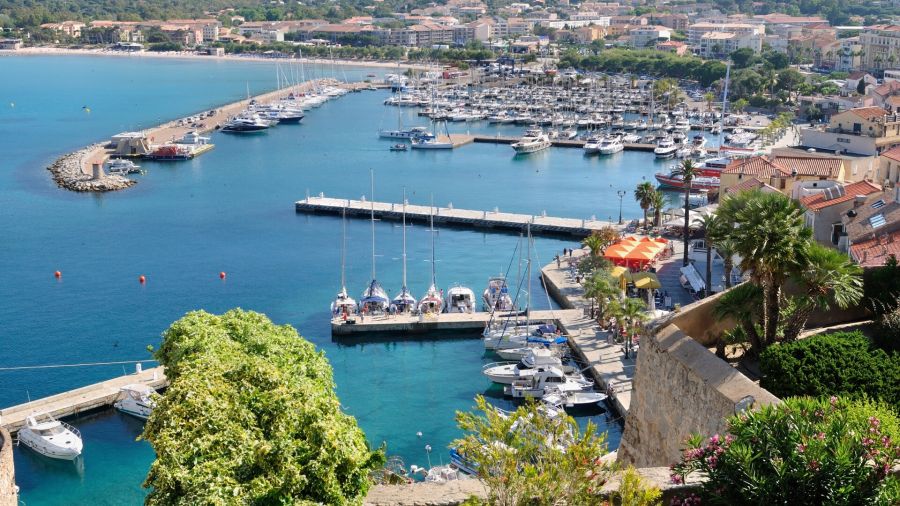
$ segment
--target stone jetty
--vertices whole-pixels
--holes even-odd
[[[97,165],[89,172],[84,171],[98,150],[102,148],[103,144],[95,144],[64,156],[58,159],[47,168],[51,173],[54,181],[59,187],[73,191],[82,192],[102,192],[125,189],[134,185],[137,181],[118,175],[106,175],[102,168],[102,162],[93,162]]]

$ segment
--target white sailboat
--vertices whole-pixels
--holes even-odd
[[[346,288],[345,277],[346,243],[346,209],[342,209],[342,236],[341,259],[341,288],[331,305],[332,317],[339,317],[343,315],[349,316],[356,313],[358,309],[357,303],[348,293]]]
[[[405,214],[407,202],[405,187],[404,188],[403,196],[402,225],[402,285],[400,293],[392,300],[391,305],[392,312],[402,314],[411,312],[416,306],[416,300],[409,291],[407,285],[407,263],[406,240],[406,216]]]
[[[360,301],[361,309],[364,314],[383,314],[387,312],[390,300],[387,293],[382,286],[377,280],[376,275],[375,232],[374,203],[374,171],[370,170],[371,180],[370,216],[372,236],[372,278],[368,286],[364,291]]]
[[[432,118],[431,122],[432,130],[430,134],[416,136],[411,139],[411,147],[414,149],[453,149],[453,144],[449,136],[449,131],[446,131],[446,122],[445,125],[445,130],[447,134],[447,141],[442,141],[437,138],[435,125],[436,123],[436,119]],[[435,101],[434,89],[432,85],[432,105]]]
[[[418,311],[423,314],[428,313],[440,313],[443,307],[443,293],[436,287],[435,248],[435,237],[434,220],[433,203],[432,203],[430,215],[430,230],[432,243],[431,248],[432,252],[431,265],[431,284],[425,295],[418,303]]]

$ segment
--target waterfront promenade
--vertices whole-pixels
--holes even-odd
[[[497,207],[491,211],[456,209],[451,206],[445,207],[406,204],[405,209],[407,221],[428,222],[433,214],[435,224],[453,225],[491,229],[504,229],[518,232],[523,230],[527,224],[531,224],[531,231],[535,234],[561,234],[579,237],[586,237],[596,230],[615,225],[607,221],[596,220],[592,217],[587,219],[552,217],[544,215],[533,215],[501,212]],[[340,215],[346,210],[347,216],[360,216],[368,219],[374,212],[375,218],[401,220],[404,211],[402,203],[375,202],[360,200],[330,198],[321,194],[317,197],[308,197],[295,203],[296,212],[336,214]]]
[[[6,408],[0,409],[0,427],[4,427],[11,433],[15,433],[26,424],[27,417],[36,414],[50,414],[56,418],[60,418],[111,405],[120,397],[120,388],[129,384],[145,384],[155,389],[159,389],[169,384],[162,367],[156,367],[134,374],[126,375],[36,400]]]

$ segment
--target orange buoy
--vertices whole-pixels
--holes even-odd
[[[139,278],[139,283],[144,284],[146,281],[146,279],[144,275],[140,275]]]
[[[60,279],[61,277],[61,271],[58,270],[54,272],[54,276],[56,279]]]
[[[226,278],[226,273],[224,271],[219,273],[219,278],[223,280]]]

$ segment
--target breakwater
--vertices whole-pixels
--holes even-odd
[[[302,94],[324,86],[338,87],[357,91],[371,87],[370,83],[344,83],[331,79],[319,79],[284,88],[214,108],[210,111],[197,112],[193,116],[203,116],[202,125],[192,124],[177,119],[143,130],[144,138],[156,146],[171,144],[189,132],[207,133],[218,129],[229,119],[247,108],[252,101],[261,104],[265,104],[279,100],[292,94]],[[122,176],[105,174],[103,166],[112,153],[107,142],[99,142],[62,156],[47,167],[57,185],[62,188],[78,192],[105,192],[125,189],[135,185],[138,181]]]
[[[0,426],[0,506],[17,506],[18,502],[18,489],[15,483],[15,473],[13,459],[12,439],[10,433],[5,429]]]

